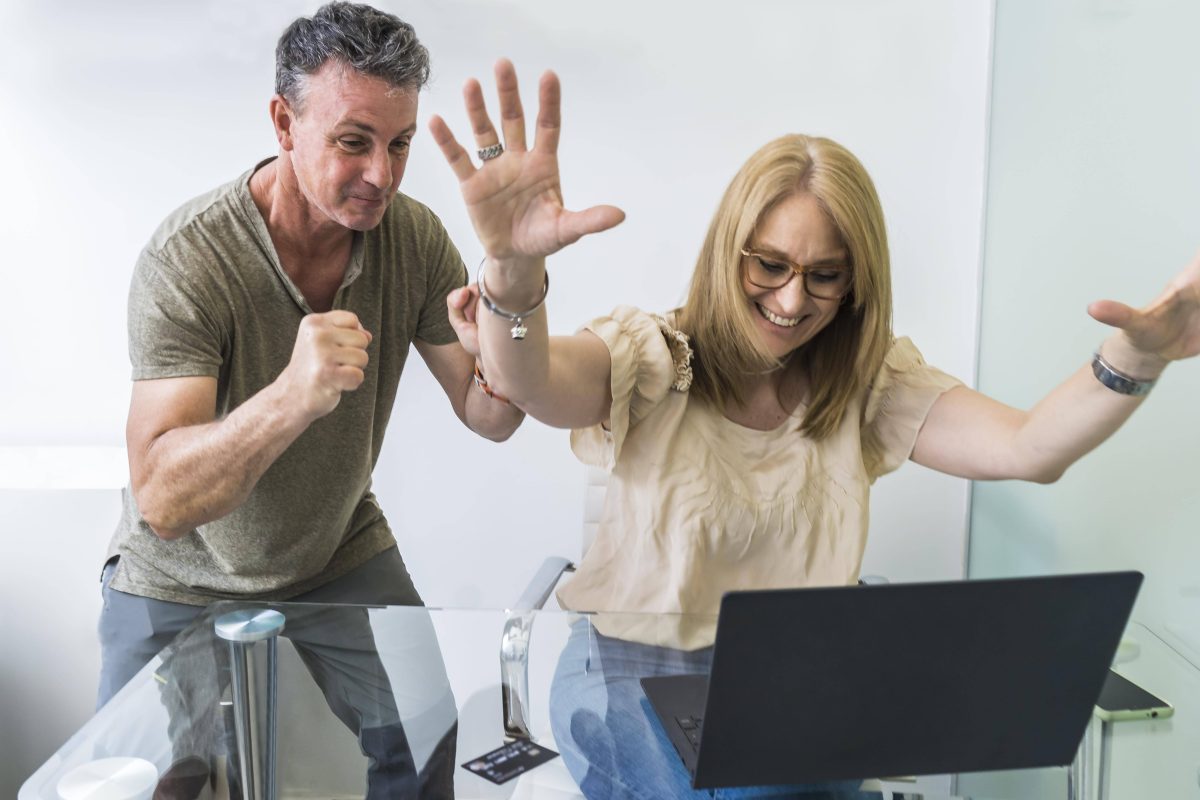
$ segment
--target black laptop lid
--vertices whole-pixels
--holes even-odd
[[[1137,572],[1009,579],[728,593],[722,601],[695,781],[697,788],[1038,767],[1071,763],[1143,579]]]

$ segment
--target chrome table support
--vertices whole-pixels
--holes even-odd
[[[1101,721],[1101,750],[1098,764],[1096,800],[1108,800],[1111,786],[1111,777],[1109,773],[1111,769],[1112,743],[1112,721]]]
[[[1089,718],[1084,734],[1075,758],[1068,771],[1068,800],[1091,800],[1091,768],[1093,752],[1093,734],[1094,720]]]
[[[232,683],[231,687],[235,721],[238,763],[244,800],[276,800],[277,635],[284,629],[284,616],[277,611],[266,609],[243,609],[218,617],[214,624],[216,634],[229,642]]]

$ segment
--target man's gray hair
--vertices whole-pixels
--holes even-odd
[[[276,92],[298,108],[302,104],[306,77],[318,71],[327,60],[334,59],[362,74],[380,78],[401,89],[420,89],[428,80],[430,71],[428,50],[418,41],[412,26],[395,16],[363,4],[331,2],[323,6],[310,18],[300,17],[290,24],[280,38],[276,49]]]

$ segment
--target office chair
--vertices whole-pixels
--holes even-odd
[[[534,739],[529,727],[528,652],[532,624],[535,612],[542,609],[564,573],[574,571],[575,564],[564,557],[552,556],[546,558],[514,605],[509,609],[502,635],[500,653],[504,734],[511,738]],[[603,509],[608,477],[607,471],[591,466],[586,468],[585,481],[581,555],[586,553],[595,537]]]

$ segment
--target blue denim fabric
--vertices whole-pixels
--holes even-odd
[[[638,679],[650,676],[709,672],[713,650],[683,651],[622,641],[599,634],[586,619],[576,622],[559,661],[551,689],[551,726],[564,763],[588,800],[663,800],[667,798],[734,798],[795,797],[807,800],[854,800],[879,797],[878,793],[859,791],[860,782],[834,782],[797,786],[768,786],[699,790],[691,788],[691,778],[660,725],[642,690]]]

